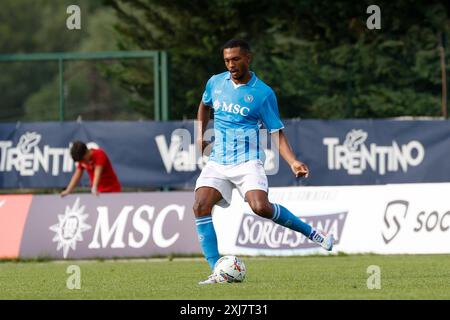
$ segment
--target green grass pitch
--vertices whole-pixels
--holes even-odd
[[[339,255],[335,256],[278,257],[242,257],[247,267],[247,277],[243,283],[201,286],[196,283],[209,275],[207,264],[200,258],[189,258],[134,260],[111,260],[22,262],[4,261],[0,263],[0,299],[178,299],[182,300],[211,299],[239,300],[252,299],[274,300],[285,299],[450,299],[450,255]],[[81,272],[81,289],[69,290],[66,285],[68,279],[71,275],[66,272],[69,265],[79,265]],[[367,286],[368,273],[367,268],[372,265],[379,266],[381,271],[381,288],[369,290]]]

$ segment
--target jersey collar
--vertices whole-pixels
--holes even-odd
[[[256,75],[253,71],[250,71],[251,75],[251,77],[249,81],[245,84],[242,86],[247,86],[254,87],[254,86],[258,80],[257,76]],[[231,74],[229,71],[226,77],[226,80],[231,80]]]

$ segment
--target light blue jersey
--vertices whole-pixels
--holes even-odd
[[[259,159],[264,163],[265,155],[260,140],[260,129],[263,125],[271,133],[278,131],[284,127],[279,115],[276,96],[272,89],[251,72],[251,78],[247,84],[237,86],[231,79],[229,71],[213,76],[208,80],[202,99],[204,104],[214,109],[214,131],[215,137],[213,149],[210,155],[209,160],[222,164],[236,164]]]

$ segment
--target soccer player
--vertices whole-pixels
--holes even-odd
[[[211,77],[208,81],[198,108],[197,118],[198,122],[196,143],[203,154],[208,145],[203,136],[212,111],[214,115],[214,144],[208,161],[196,182],[194,209],[198,237],[203,253],[211,269],[219,258],[217,239],[211,215],[213,205],[229,206],[233,187],[237,188],[254,213],[302,234],[328,251],[332,250],[334,240],[331,234],[326,235],[307,224],[281,205],[269,202],[267,177],[263,166],[264,160],[264,152],[257,137],[261,123],[269,131],[281,155],[287,162],[296,177],[308,177],[309,168],[297,159],[283,131],[284,126],[279,116],[276,96],[272,89],[256,76],[249,68],[252,57],[248,43],[239,39],[232,39],[223,46],[223,57],[227,71]],[[212,275],[198,284],[211,284],[217,282]]]
[[[86,169],[89,175],[91,186],[91,190],[92,194],[97,195],[104,192],[121,192],[121,186],[108,157],[102,149],[88,149],[85,143],[79,141],[75,141],[72,146],[70,151],[73,160],[77,163],[76,170],[72,177],[70,182],[66,189],[59,194],[63,197],[71,193],[78,183],[82,176],[84,170]]]

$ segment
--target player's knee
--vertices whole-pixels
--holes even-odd
[[[265,218],[272,218],[272,209],[269,202],[264,201],[251,201],[253,202],[249,202],[249,204],[253,212],[258,215]]]
[[[193,207],[193,211],[194,211],[196,217],[202,217],[200,216],[210,215],[212,210],[212,205],[203,200],[196,200],[194,203]]]

